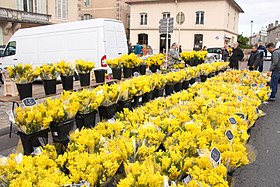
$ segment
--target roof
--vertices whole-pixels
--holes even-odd
[[[126,0],[126,3],[129,4],[148,3],[159,2],[157,3],[162,2],[168,2],[172,1],[173,2],[178,1],[176,2],[183,1],[185,0]],[[240,13],[244,13],[243,9],[237,4],[235,0],[229,0],[237,9]]]

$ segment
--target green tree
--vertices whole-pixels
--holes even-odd
[[[238,36],[237,40],[238,42],[240,47],[244,49],[250,49],[251,47],[251,45],[249,43],[249,38],[244,36],[241,34],[239,35]]]

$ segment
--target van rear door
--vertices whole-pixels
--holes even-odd
[[[104,22],[105,42],[105,49],[107,57],[107,59],[114,58],[118,57],[123,54],[127,54],[128,49],[127,48],[126,37],[123,24],[121,23],[123,22],[115,21],[106,21]]]

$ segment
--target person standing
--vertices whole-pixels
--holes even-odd
[[[258,70],[260,71],[258,72],[263,72],[263,65],[264,59],[263,61],[264,57],[267,57],[267,50],[265,46],[263,46],[263,42],[261,40],[259,43],[258,50],[260,54],[262,61],[261,59],[260,65]]]
[[[168,66],[171,67],[175,64],[179,63],[180,55],[178,51],[176,50],[177,48],[177,44],[175,43],[173,43],[170,49],[170,54],[168,55],[170,55],[169,59]]]
[[[178,48],[179,54],[183,53],[182,52],[182,46],[180,44]]]
[[[259,68],[261,61],[261,55],[258,50],[258,45],[254,45],[252,48],[252,49],[248,62],[249,70],[257,70]]]
[[[141,57],[143,54],[142,50],[142,46],[138,44],[140,43],[138,41],[134,49],[134,53],[138,56]]]
[[[230,65],[229,63],[230,68],[235,69],[237,69],[238,71],[239,67],[239,61],[241,61],[242,60],[244,56],[243,52],[239,47],[239,43],[237,42],[236,41],[233,45],[233,49],[232,54],[229,60],[230,60]]]
[[[127,46],[128,44],[128,54],[131,54],[133,52],[133,48],[131,42],[128,42]]]
[[[276,96],[278,88],[278,84],[280,77],[280,48],[278,48],[276,49],[274,44],[273,43],[269,43],[267,46],[267,50],[272,54],[271,63],[270,69],[269,69],[272,73],[271,75],[270,88],[272,91],[270,96],[269,101],[274,101],[276,100]]]

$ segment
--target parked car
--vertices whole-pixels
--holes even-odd
[[[207,53],[207,58],[217,60],[222,60],[222,48],[220,47],[212,47],[207,49],[208,55]]]

